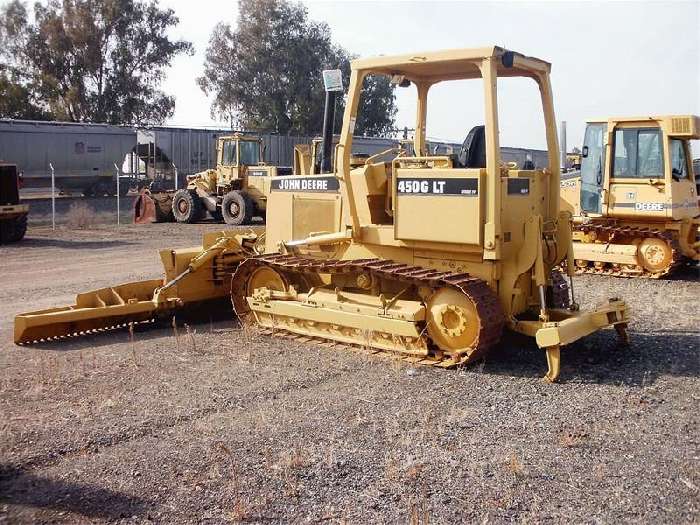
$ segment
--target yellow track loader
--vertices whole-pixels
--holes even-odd
[[[580,311],[562,275],[553,270],[566,259],[569,276],[573,275],[570,214],[559,210],[559,154],[548,62],[496,47],[489,47],[353,60],[348,95],[334,166],[328,163],[332,130],[324,132],[324,154],[321,174],[273,178],[270,189],[264,254],[254,255],[253,237],[233,242],[219,254],[206,249],[216,243],[204,242],[208,259],[163,292],[162,284],[143,285],[154,288],[153,299],[123,297],[118,305],[87,304],[86,308],[58,312],[66,324],[94,307],[93,319],[143,304],[148,314],[170,311],[167,299],[189,303],[205,297],[189,297],[188,280],[208,279],[227,248],[232,261],[218,274],[221,284],[211,285],[219,297],[230,274],[230,295],[235,313],[244,322],[253,322],[272,333],[325,341],[327,346],[355,345],[380,353],[397,355],[410,362],[447,368],[467,364],[486,355],[500,340],[504,327],[534,337],[538,346],[546,351],[548,369],[545,380],[556,381],[560,368],[560,348],[602,328],[612,327],[626,340],[627,312],[625,303],[613,297],[590,311]],[[414,156],[401,155],[388,162],[371,156],[361,166],[351,166],[353,136],[364,79],[370,75],[388,75],[398,86],[415,86],[417,98]],[[497,77],[525,77],[534,81],[540,92],[550,161],[546,169],[521,170],[501,162],[499,148]],[[434,156],[426,151],[425,131],[428,91],[439,82],[467,79],[482,82],[486,123],[471,129],[458,155]],[[15,338],[19,343],[53,334],[52,311],[18,315]],[[169,284],[185,265],[184,259],[179,269],[168,272]],[[32,338],[25,336],[32,320],[35,331]],[[140,320],[141,309],[132,318]]]
[[[581,273],[594,273],[628,277],[662,277],[670,273],[685,261],[696,262],[700,259],[700,240],[698,236],[700,224],[697,189],[693,174],[690,140],[700,138],[700,116],[680,115],[616,118],[588,122],[584,138],[580,176],[562,180],[562,206],[574,215],[574,258],[577,271]]]

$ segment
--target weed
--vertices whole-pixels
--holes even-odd
[[[236,496],[233,501],[232,507],[228,514],[230,519],[234,522],[242,522],[246,521],[251,517],[252,513],[252,508],[250,504],[247,499]]]
[[[424,489],[420,493],[414,496],[409,499],[409,523],[412,525],[428,525],[430,521],[427,497]]]
[[[196,329],[191,329],[189,325],[185,323],[184,325],[186,330],[187,335],[190,341],[191,345],[192,352],[195,353],[197,352],[197,348],[195,336],[196,334]]]
[[[173,333],[175,338],[176,344],[176,348],[178,352],[180,351],[179,336],[179,334],[177,326],[176,318],[174,315],[172,318],[172,323]]]
[[[92,227],[95,225],[97,216],[95,210],[84,202],[75,202],[71,204],[66,216],[66,221],[69,227],[73,229],[87,229]]]
[[[526,472],[524,466],[515,453],[512,453],[507,462],[506,466],[508,471],[512,473],[516,478],[521,478],[525,476]]]
[[[133,330],[134,324],[129,322],[129,337],[131,349],[131,356],[135,367],[139,369],[139,364],[137,358],[135,345],[134,332],[134,328]],[[82,353],[81,356],[82,359]]]
[[[579,428],[573,428],[571,429],[566,429],[561,432],[559,436],[559,442],[562,447],[567,448],[573,448],[580,447],[584,441],[587,436],[586,432]]]

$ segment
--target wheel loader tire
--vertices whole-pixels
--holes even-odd
[[[253,210],[253,203],[247,195],[235,190],[224,195],[221,206],[223,218],[225,223],[231,225],[239,225],[248,224],[251,222]]]
[[[185,189],[181,189],[176,192],[173,197],[172,206],[173,215],[177,223],[193,223],[201,218],[203,211],[201,200],[195,193]]]
[[[16,242],[20,241],[25,235],[27,228],[27,217],[25,214],[24,216],[0,221],[0,244]]]

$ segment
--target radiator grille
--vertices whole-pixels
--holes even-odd
[[[686,134],[690,133],[691,129],[690,118],[672,118],[672,133],[677,134],[682,134],[680,133]]]

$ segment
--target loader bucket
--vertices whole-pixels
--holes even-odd
[[[15,318],[14,338],[15,344],[26,344],[86,334],[126,326],[131,323],[139,323],[154,319],[158,310],[167,310],[168,306],[177,307],[176,302],[158,305],[152,301],[156,289],[164,284],[162,278],[144,281],[128,283],[78,294],[74,305],[18,314]]]
[[[133,209],[133,220],[134,224],[145,224],[157,222],[174,222],[171,206],[172,202],[172,194],[169,192],[163,192],[153,193],[144,188],[134,200]]]

